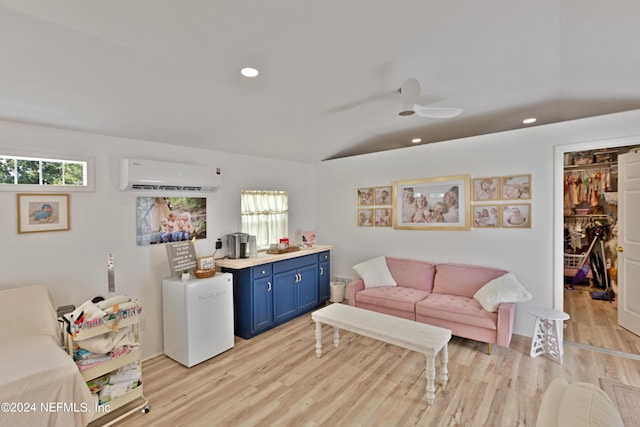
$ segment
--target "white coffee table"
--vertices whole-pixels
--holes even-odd
[[[322,324],[333,326],[334,330],[333,344],[337,349],[339,345],[339,330],[343,329],[358,334],[424,354],[426,358],[426,399],[429,404],[433,404],[435,397],[435,380],[436,374],[435,359],[436,355],[440,354],[441,365],[438,378],[444,387],[448,380],[448,343],[451,337],[450,330],[368,310],[362,309],[339,303],[335,303],[312,313],[312,318],[315,322],[316,353],[317,357],[321,357],[322,351]]]

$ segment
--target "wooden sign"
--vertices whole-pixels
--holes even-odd
[[[197,258],[195,252],[194,245],[189,241],[183,241],[179,242],[166,244],[167,253],[172,277],[179,276],[186,270],[193,273],[197,266]]]

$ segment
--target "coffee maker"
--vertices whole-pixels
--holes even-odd
[[[236,259],[249,257],[249,239],[250,235],[246,233],[239,233],[229,234],[226,236],[227,240],[227,254],[228,258]]]

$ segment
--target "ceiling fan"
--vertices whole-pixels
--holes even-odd
[[[454,117],[462,113],[464,109],[449,107],[427,107],[417,104],[417,102],[421,92],[421,86],[417,79],[413,78],[408,78],[404,82],[399,90],[403,98],[402,107],[398,114],[401,116],[408,116],[413,115],[430,118],[449,118]]]

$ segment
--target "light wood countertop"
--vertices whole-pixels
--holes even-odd
[[[297,251],[280,254],[269,254],[265,252],[259,252],[258,255],[259,256],[241,259],[229,259],[227,258],[215,260],[216,267],[223,267],[233,269],[241,269],[258,265],[275,262],[321,252],[331,250],[335,247],[332,245],[318,245],[314,248],[308,249],[301,249]]]

